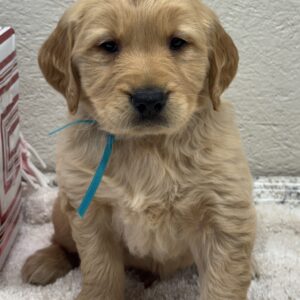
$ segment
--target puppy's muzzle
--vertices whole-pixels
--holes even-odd
[[[152,119],[158,116],[162,112],[166,105],[169,96],[170,95],[160,88],[143,88],[135,91],[130,97],[130,101],[134,108],[139,114],[142,119]]]

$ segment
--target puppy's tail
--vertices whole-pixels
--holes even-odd
[[[53,244],[46,248],[42,249],[38,251],[27,259],[22,269],[22,278],[24,282],[37,285],[42,285],[42,286],[53,283],[59,278],[64,276],[70,271],[75,268],[79,266],[80,262],[79,257],[77,253],[70,253],[68,252],[58,244]]]

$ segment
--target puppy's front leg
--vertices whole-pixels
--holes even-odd
[[[222,217],[222,219],[217,221],[218,224],[210,225],[206,226],[203,230],[191,244],[191,250],[199,270],[200,286],[200,300],[246,300],[249,286],[250,286],[252,274],[251,263],[251,255],[255,234],[255,218],[246,213],[247,217],[244,215],[247,220],[244,222],[237,217],[226,218]],[[216,221],[220,216],[214,216]]]
[[[90,208],[83,220],[73,213],[71,217],[71,224],[73,237],[76,243],[81,260],[82,283],[83,285],[77,300],[124,300],[124,266],[121,248],[111,228],[111,213],[109,208],[102,207],[98,207],[94,204]]]

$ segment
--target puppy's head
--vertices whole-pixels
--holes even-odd
[[[53,32],[40,51],[39,64],[48,82],[66,98],[70,112],[76,115],[80,102],[84,102],[100,125],[104,130],[114,134],[144,135],[149,134],[164,134],[173,133],[185,126],[194,113],[203,106],[201,94],[207,93],[212,102],[211,107],[217,110],[220,103],[220,96],[229,85],[237,72],[238,54],[233,42],[224,30],[215,15],[198,0],[115,0],[111,1],[99,0],[81,0],[66,12]]]

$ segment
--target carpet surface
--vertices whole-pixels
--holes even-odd
[[[249,300],[300,300],[300,204],[298,192],[293,189],[288,193],[284,192],[284,201],[275,201],[257,199],[258,224],[259,229],[255,252],[261,275],[260,279],[253,281],[249,293]],[[75,270],[53,284],[45,287],[37,287],[23,284],[20,277],[20,270],[25,259],[36,250],[49,244],[49,239],[53,231],[51,223],[49,223],[51,210],[51,205],[58,191],[54,188],[45,188],[35,192],[25,199],[24,207],[24,222],[16,243],[4,269],[0,274],[0,300],[73,300],[80,290],[81,275],[79,271]],[[131,274],[127,274],[126,281],[126,300],[198,300],[197,277],[195,268],[190,268],[177,274],[167,281],[157,282],[149,289],[144,289],[143,284],[135,279]],[[258,198],[267,196],[262,187],[262,182],[255,186],[260,188],[254,196]],[[278,188],[278,183],[272,182],[273,186]],[[268,191],[268,196],[272,198],[272,192]],[[276,190],[277,196],[279,190],[283,192],[281,188]],[[294,201],[289,201],[292,197]]]

